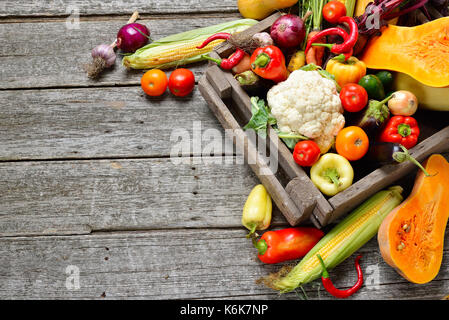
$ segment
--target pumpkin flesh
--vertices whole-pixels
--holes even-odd
[[[371,39],[368,43],[361,58],[370,69],[383,69],[401,72],[405,73],[424,84],[433,87],[444,87],[449,85],[449,17],[445,17],[414,27],[405,27],[390,25],[382,30],[382,34]]]
[[[435,278],[440,269],[443,255],[444,236],[449,214],[449,163],[440,155],[433,155],[423,164],[430,174],[437,174],[427,178],[422,171],[418,173],[413,190],[409,197],[386,217],[379,228],[378,237],[379,247],[384,260],[410,282],[422,284],[429,282]]]

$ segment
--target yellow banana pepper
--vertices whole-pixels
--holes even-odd
[[[271,224],[272,212],[272,201],[270,196],[267,191],[263,185],[256,185],[250,193],[246,202],[243,209],[242,220],[242,224],[250,231],[249,235],[253,234],[256,230],[264,230],[268,228]]]

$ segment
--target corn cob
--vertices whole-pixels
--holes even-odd
[[[224,40],[219,40],[213,41],[202,49],[195,48],[203,43],[208,37],[216,33],[221,32],[235,33],[240,32],[257,23],[258,21],[250,19],[241,19],[216,25],[193,30],[169,36],[153,42],[138,50],[134,54],[124,57],[122,62],[125,67],[136,69],[152,69],[154,68],[165,69],[178,66],[205,60],[202,56],[212,51],[214,47]]]
[[[274,289],[283,292],[289,292],[302,285],[312,281],[320,277],[322,270],[321,264],[317,256],[319,254],[325,262],[326,268],[331,269],[339,264],[351,255],[371,239],[377,232],[381,223],[388,213],[389,213],[402,202],[402,189],[399,185],[383,191],[379,192],[366,201],[349,215],[335,227],[312,248],[310,252],[286,275],[278,277],[274,275],[262,280],[265,284]]]

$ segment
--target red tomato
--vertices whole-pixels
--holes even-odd
[[[338,134],[336,140],[335,146],[338,153],[349,161],[353,161],[361,159],[367,152],[369,147],[369,139],[367,135],[362,128],[355,126],[350,126],[341,130]]]
[[[193,91],[195,84],[195,79],[194,75],[189,69],[175,69],[170,76],[168,86],[173,95],[181,97],[187,96],[189,94]]]
[[[349,83],[344,86],[341,90],[340,95],[341,102],[344,109],[349,112],[356,112],[360,111],[367,105],[368,101],[368,95],[366,89],[361,86],[357,84],[353,83]]]
[[[333,0],[329,2],[323,7],[323,16],[325,20],[333,24],[337,23],[340,17],[346,16],[346,9],[345,5],[341,2],[336,0]]]
[[[167,88],[168,80],[166,74],[162,71],[158,69],[154,69],[146,72],[141,79],[141,86],[143,90],[147,95],[152,96],[158,96],[163,95]]]
[[[298,165],[306,167],[311,166],[317,162],[320,157],[321,152],[319,147],[314,141],[309,140],[305,141],[301,141],[296,144],[293,153],[293,157],[295,161]]]

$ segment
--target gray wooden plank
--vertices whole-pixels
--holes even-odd
[[[184,13],[213,12],[237,12],[237,7],[234,0],[192,0],[182,1],[160,0],[151,0],[141,1],[137,0],[119,1],[110,1],[92,0],[88,1],[78,0],[27,0],[21,1],[20,6],[13,0],[2,0],[0,7],[0,17],[35,16],[66,16],[78,13],[83,16],[90,15],[116,15],[129,13],[132,10],[138,10],[142,13],[149,14]]]
[[[204,140],[201,147],[197,142],[188,149],[185,155],[200,154],[210,142],[207,133],[217,135],[224,140],[224,131],[208,108],[197,89],[187,98],[177,98],[167,92],[163,97],[148,98],[139,87],[119,87],[115,88],[97,88],[53,90],[0,91],[0,99],[2,106],[0,110],[0,160],[46,159],[116,157],[167,157],[181,141],[190,142],[186,139],[179,137],[184,131],[193,142],[194,133],[199,132]],[[228,153],[223,145],[221,153],[233,154],[232,147]]]
[[[278,270],[280,265],[263,265],[256,257],[256,252],[247,238],[245,229],[227,230],[220,229],[210,230],[192,230],[169,230],[134,233],[110,233],[81,236],[5,238],[0,238],[0,298],[5,299],[175,299],[216,299],[233,297],[279,299],[299,299],[298,293],[280,295],[260,284],[256,284],[256,280]],[[449,292],[449,257],[447,248],[443,260],[443,265],[437,278],[428,284],[420,285],[409,283],[384,262],[378,253],[377,242],[375,238],[360,250],[363,255],[361,263],[365,276],[365,285],[351,299],[440,299]],[[339,289],[352,286],[356,279],[352,256],[331,271],[332,278]],[[332,299],[323,289],[317,290],[318,280],[304,286],[310,299]],[[70,276],[71,270],[79,270],[79,289],[73,286]]]
[[[237,227],[241,226],[241,215],[243,206],[250,191],[259,182],[248,167],[242,164],[236,164],[236,158],[232,157],[187,157],[179,159],[112,160],[90,161],[14,162],[0,163],[0,236],[75,234],[84,234],[99,230],[137,230],[171,228]],[[286,221],[276,208],[273,213],[273,225],[285,225]]]
[[[90,21],[81,22],[79,29],[68,30],[64,22],[54,22],[20,23],[0,24],[0,40],[3,44],[0,48],[0,66],[1,74],[0,89],[73,87],[132,85],[139,85],[143,70],[128,70],[121,65],[122,56],[118,55],[116,63],[112,69],[108,70],[97,80],[89,80],[82,66],[92,60],[90,56],[91,50],[96,46],[103,43],[109,44],[113,42],[118,30],[128,19],[120,20],[111,20],[94,22]],[[157,39],[173,34],[237,19],[238,14],[225,17],[213,16],[196,16],[192,17],[176,16],[160,18],[156,17],[146,20],[138,20],[150,28],[152,39]],[[197,78],[204,73],[205,62],[186,66],[195,73]]]

